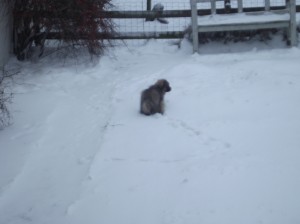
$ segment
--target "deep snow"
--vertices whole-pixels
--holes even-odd
[[[271,47],[263,43],[247,43],[225,46],[212,44],[204,46],[200,55],[193,55],[190,43],[183,42],[180,49],[165,42],[151,41],[144,46],[133,48],[119,47],[96,63],[91,63],[85,58],[63,61],[59,56],[46,58],[37,63],[21,63],[12,59],[8,66],[21,69],[21,75],[16,78],[13,90],[15,94],[11,110],[13,114],[13,124],[0,133],[0,224],[32,223],[39,224],[93,223],[110,224],[159,224],[228,223],[232,224],[285,223],[293,224],[300,223],[300,101],[300,48],[288,48],[278,41],[270,43]],[[161,78],[166,78],[172,86],[172,91],[166,95],[166,115],[143,116],[138,113],[140,91]]]

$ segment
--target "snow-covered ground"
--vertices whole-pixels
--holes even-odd
[[[133,48],[119,47],[96,63],[90,63],[86,57],[74,60],[51,56],[36,63],[21,63],[12,58],[8,66],[20,69],[21,75],[15,78],[13,103],[10,108],[13,115],[13,124],[0,133],[0,224],[22,224],[26,223],[41,224],[168,224],[258,224],[262,223],[277,224],[300,224],[300,63],[300,48],[288,48],[277,40],[268,44],[253,42],[225,45],[210,44],[202,47],[202,54],[192,55],[191,44],[184,41],[180,49],[163,41],[150,41],[143,46]],[[140,92],[160,78],[167,78],[173,90],[166,94],[166,115],[143,116],[138,113]]]

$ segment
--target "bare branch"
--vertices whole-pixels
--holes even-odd
[[[57,32],[60,34],[58,38],[71,45],[81,46],[87,48],[91,55],[101,56],[108,44],[104,44],[104,39],[98,39],[98,33],[100,32],[107,37],[107,36],[111,36],[115,33],[114,29],[114,25],[111,19],[101,16],[106,10],[112,6],[111,0],[76,0],[72,1],[66,0],[16,0],[14,8],[14,23],[15,41],[16,45],[14,51],[20,61],[30,57],[30,49],[34,46],[40,47],[41,51],[40,54],[42,56],[45,40],[50,32]],[[51,16],[47,16],[47,14],[51,14]]]
[[[14,75],[18,74],[18,72],[8,72],[4,67],[0,67],[0,130],[1,130],[5,127],[10,124],[11,119],[11,115],[9,111],[8,104],[10,104],[12,101],[13,96],[12,92],[10,88],[9,80],[12,79]]]

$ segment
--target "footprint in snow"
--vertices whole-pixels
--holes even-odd
[[[213,145],[220,144],[225,148],[230,148],[231,146],[231,144],[227,142],[220,139],[215,138],[210,136],[207,136],[200,131],[183,121],[181,120],[174,119],[167,117],[167,118],[172,126],[175,128],[180,128],[186,131],[191,135],[196,136],[203,140],[205,145]]]

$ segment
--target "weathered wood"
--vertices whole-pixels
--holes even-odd
[[[116,40],[135,39],[149,39],[153,38],[158,39],[174,39],[183,38],[186,32],[182,31],[175,31],[157,32],[153,32],[149,31],[151,32],[130,32],[118,33],[114,35],[108,36],[102,33],[98,33],[96,36],[97,39],[111,39]],[[47,39],[62,39],[61,34],[62,33],[56,32],[51,32],[47,34]],[[86,39],[86,37],[84,36],[79,36],[76,38],[81,39]],[[68,39],[68,37],[64,35],[64,39]]]
[[[199,43],[198,36],[198,21],[197,23],[198,18],[197,7],[197,2],[196,4],[195,0],[190,0],[191,8],[191,22],[192,30],[193,46],[193,52],[196,52],[198,49],[198,41]]]
[[[142,11],[105,11],[100,14],[99,17],[104,18],[121,19],[142,18],[152,18],[158,16],[158,12],[148,11],[144,11],[140,10]],[[164,10],[160,15],[161,17],[166,18],[172,18],[191,17],[191,10],[187,9],[185,10]],[[229,9],[231,10],[226,10],[223,8],[219,8],[215,10],[217,14],[226,14],[237,13],[239,9],[233,8]],[[241,11],[246,12],[250,12],[265,11],[265,7],[246,7]],[[43,17],[48,18],[52,18],[58,16],[54,14],[55,13],[44,11],[38,11],[37,13]],[[211,14],[211,10],[209,9],[198,9],[197,12],[198,15],[209,15]],[[285,7],[283,6],[273,6],[269,9],[275,11],[281,9],[285,9]],[[300,6],[296,6],[296,11],[300,13]],[[18,13],[26,13],[23,11],[18,11],[20,12],[15,12]],[[64,16],[66,17],[70,17],[69,15],[65,14]],[[30,13],[34,13],[31,10]],[[209,0],[204,0],[207,1],[211,1]]]
[[[98,39],[136,39],[159,38],[181,38],[185,35],[183,31],[167,32],[145,32],[120,33],[109,37],[99,33],[97,36]],[[128,19],[137,18],[144,19],[156,17],[158,16],[157,12],[149,11],[105,11],[98,16],[102,18],[121,19]],[[193,10],[187,10],[164,10],[160,15],[160,17],[165,18],[191,17]],[[261,13],[265,11],[265,7],[245,7],[242,11],[246,13]],[[239,12],[237,8],[233,8],[225,9],[225,7],[216,9],[216,14],[230,14]],[[211,15],[211,9],[197,9],[196,6],[194,12],[195,16],[192,18],[197,18],[197,16],[207,15]],[[295,28],[292,28],[288,34],[290,40],[291,38],[291,44],[294,45],[297,41]],[[51,32],[47,34],[46,39],[61,39],[61,35],[59,33]],[[45,18],[57,16],[53,12],[39,11],[38,14]],[[280,10],[286,10],[284,6],[271,6],[269,10],[280,13]],[[198,41],[198,35],[197,28],[195,28],[196,32],[192,32],[193,39]],[[212,0],[193,0],[199,2],[209,2]],[[296,27],[296,23],[291,23],[289,27]],[[295,11],[300,12],[300,6],[297,6]],[[194,51],[199,48],[194,46]],[[69,17],[66,13],[64,16]],[[83,39],[86,37],[81,37],[79,38]],[[215,0],[218,1],[225,1],[223,0]],[[34,12],[30,11],[31,15]],[[19,11],[23,13],[25,11]]]
[[[206,25],[202,25],[198,27],[198,32],[212,32],[231,31],[241,31],[246,30],[265,29],[284,28],[288,27],[289,26],[289,22],[287,21],[269,21],[271,22],[257,23],[244,23],[224,24],[216,24],[210,25],[212,24]]]
[[[207,2],[211,2],[211,0],[196,0],[196,3],[202,3]],[[217,1],[225,1],[223,0],[214,0]]]
[[[101,15],[105,18],[119,18],[117,19],[126,18],[149,18],[162,17],[167,18],[174,17],[190,17],[191,13],[190,10],[165,10],[161,12],[155,11],[111,11],[103,12],[103,15]]]
[[[211,14],[216,14],[216,1],[211,1]]]
[[[270,0],[265,0],[265,10],[268,11],[270,10]]]
[[[274,7],[270,7],[270,0],[265,0],[265,5],[263,8],[262,12],[270,11],[270,10],[274,11],[278,10],[278,13],[286,13],[290,15],[285,18],[279,18],[275,17],[266,21],[254,21],[252,20],[241,22],[237,20],[227,24],[222,23],[220,16],[220,23],[212,24],[198,24],[198,13],[194,11],[197,10],[197,2],[201,1],[208,1],[206,0],[191,0],[191,10],[192,14],[191,18],[193,39],[193,52],[198,52],[199,47],[198,38],[198,33],[207,32],[221,32],[228,31],[251,30],[267,29],[280,28],[286,28],[289,42],[293,46],[297,45],[297,38],[296,9],[296,5],[295,0],[286,0],[287,3],[285,7],[288,10],[283,10],[284,8]],[[238,8],[237,13],[247,12],[247,10],[243,9],[242,0],[238,0]],[[211,13],[212,15],[216,13],[216,8],[215,10],[214,5],[217,0],[209,0],[211,3]],[[257,11],[251,15],[259,14]],[[236,13],[236,11],[235,12],[230,9],[231,13]]]
[[[147,0],[147,11],[151,11],[151,0]]]
[[[243,12],[243,0],[238,0],[238,11],[239,13]]]
[[[296,46],[297,44],[297,32],[296,15],[296,1],[294,0],[287,0],[287,7],[289,7],[290,13],[290,21],[288,33],[290,44],[292,46]]]

